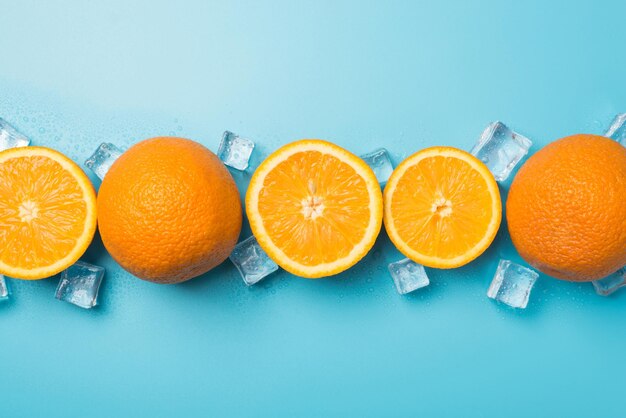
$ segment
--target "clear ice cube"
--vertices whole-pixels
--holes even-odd
[[[20,133],[5,120],[0,117],[0,151],[3,151],[7,149],[19,147],[24,147],[30,145],[30,140],[25,136]]]
[[[255,237],[252,236],[237,244],[229,257],[231,261],[236,267],[241,275],[246,285],[250,286],[255,284],[268,275],[278,270],[278,266],[265,252],[259,245]]]
[[[538,273],[531,269],[512,262],[508,260],[500,260],[495,274],[487,293],[488,297],[508,305],[514,308],[526,308],[532,288],[539,275]]]
[[[223,163],[235,169],[243,171],[248,167],[251,155],[255,146],[254,142],[248,139],[240,137],[237,135],[229,131],[225,131],[219,146],[217,155]]]
[[[479,140],[472,149],[471,153],[483,162],[490,170],[497,181],[505,181],[515,167],[528,152],[532,145],[532,141],[525,137],[513,131],[501,122],[497,121],[490,124],[483,132]]]
[[[6,281],[5,277],[2,275],[0,275],[0,301],[6,300],[9,298],[10,294],[8,283]]]
[[[388,269],[394,281],[397,290],[399,294],[406,294],[429,285],[429,279],[423,266],[414,262],[406,257],[405,259],[389,264]]]
[[[393,171],[393,166],[387,150],[383,148],[381,148],[366,154],[360,156],[370,167],[374,172],[379,183],[383,185],[386,183]]]
[[[90,157],[84,163],[86,167],[90,169],[102,180],[103,180],[106,174],[114,162],[122,155],[123,151],[111,143],[102,143]]]
[[[101,267],[78,261],[63,272],[57,288],[55,297],[60,300],[68,302],[85,309],[89,309],[93,307],[97,304],[98,293],[104,275],[105,269]]]
[[[605,136],[613,139],[625,146],[626,146],[626,113],[616,115],[611,125],[604,135]]]
[[[625,267],[606,277],[602,279],[594,281],[592,283],[595,289],[596,293],[602,296],[607,296],[613,293],[622,287],[626,286],[626,267]]]

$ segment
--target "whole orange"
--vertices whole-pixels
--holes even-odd
[[[203,146],[191,140],[172,137],[159,137],[142,141],[127,150],[112,166],[103,180],[97,198],[98,224],[104,245],[113,258],[125,269],[139,278],[158,283],[177,283],[190,279],[208,271],[225,260],[234,248],[240,232],[242,223],[242,212],[239,194],[233,178],[217,156]]]
[[[532,156],[520,169],[511,186],[506,205],[508,226],[513,243],[521,255],[527,262],[546,274],[561,279],[575,281],[590,281],[604,277],[626,265],[626,148],[615,141],[601,136],[578,134],[555,141]]]

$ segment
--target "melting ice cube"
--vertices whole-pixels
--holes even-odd
[[[366,154],[360,156],[370,167],[374,172],[379,183],[383,185],[386,183],[393,171],[393,166],[391,161],[387,149],[381,148]]]
[[[429,279],[423,266],[414,262],[406,257],[405,259],[389,264],[388,269],[394,281],[398,293],[405,294],[429,285]]]
[[[19,147],[24,147],[30,145],[30,140],[25,136],[20,133],[5,120],[0,117],[0,151],[3,151],[7,149]]]
[[[487,166],[494,176],[497,181],[505,181],[515,167],[529,151],[532,143],[529,139],[511,130],[501,122],[497,121],[490,124],[483,132],[479,140],[472,149],[471,153],[483,162]]]
[[[606,277],[602,279],[594,281],[592,283],[595,289],[596,293],[602,296],[607,296],[613,293],[622,287],[626,285],[626,267],[625,267]]]
[[[539,275],[533,270],[507,260],[500,260],[495,275],[487,293],[488,297],[496,300],[515,308],[526,308],[531,290]]]
[[[122,155],[123,151],[111,143],[102,143],[90,157],[84,163],[86,167],[90,169],[102,180],[116,159]]]
[[[10,294],[9,288],[5,278],[4,276],[0,275],[0,301],[6,300],[9,298]]]
[[[96,306],[99,289],[104,275],[105,269],[101,267],[79,261],[63,272],[56,291],[56,298],[73,304],[85,309],[89,309]]]
[[[248,139],[240,137],[229,131],[225,131],[219,146],[217,155],[223,163],[235,169],[243,171],[248,167],[250,158],[251,155],[255,146],[254,142]]]
[[[626,146],[626,113],[616,115],[611,125],[604,135],[605,136],[613,139],[625,146]]]
[[[231,261],[236,267],[240,273],[245,283],[249,286],[255,284],[268,275],[278,270],[278,266],[265,252],[259,245],[255,237],[252,236],[237,244],[229,257]]]

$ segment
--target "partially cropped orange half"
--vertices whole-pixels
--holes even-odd
[[[90,181],[81,169],[67,157],[52,149],[41,147],[22,147],[0,152],[0,273],[14,278],[34,280],[49,277],[60,272],[76,262],[85,251],[92,240],[96,229],[96,195]]]
[[[356,264],[373,246],[382,224],[382,196],[379,184],[372,170],[360,158],[344,149],[327,141],[310,139],[297,141],[277,150],[262,163],[253,175],[246,197],[246,209],[252,231],[260,245],[277,264],[295,275],[307,278],[318,278],[337,274]]]
[[[485,251],[494,239],[500,225],[502,209],[498,186],[493,176],[483,163],[467,152],[452,147],[432,147],[415,153],[402,162],[393,172],[384,190],[384,217],[385,227],[392,242],[405,256],[422,265],[437,268],[454,268],[467,264]]]

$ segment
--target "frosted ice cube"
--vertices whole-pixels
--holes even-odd
[[[231,261],[236,267],[240,273],[245,283],[249,286],[255,284],[268,275],[278,270],[278,266],[265,252],[259,245],[255,237],[252,236],[237,244],[229,257]]]
[[[73,304],[85,309],[89,309],[96,306],[99,289],[104,275],[105,269],[101,267],[78,261],[63,272],[56,291],[56,298]]]
[[[501,122],[497,121],[490,124],[483,132],[479,140],[472,149],[471,153],[483,162],[490,170],[497,181],[505,181],[515,167],[528,152],[532,145],[532,141],[525,137],[511,130]]]
[[[111,143],[102,143],[90,157],[84,163],[86,167],[90,169],[102,180],[116,159],[122,155],[123,151]]]
[[[607,296],[613,293],[623,286],[626,286],[626,267],[625,267],[606,277],[602,279],[594,281],[592,283],[595,289],[596,293],[602,296]]]
[[[8,284],[4,276],[0,275],[0,301],[6,300],[10,297],[10,292]]]
[[[508,260],[500,260],[495,275],[486,295],[491,298],[515,308],[526,308],[532,288],[538,277],[538,273],[531,269],[512,262]]]
[[[611,125],[604,135],[605,136],[613,139],[625,146],[626,146],[626,113],[616,115]]]
[[[374,172],[379,183],[382,185],[386,183],[393,171],[393,166],[391,161],[387,149],[381,148],[366,154],[360,156],[370,167]]]
[[[3,151],[7,149],[19,147],[24,147],[29,145],[30,141],[27,137],[20,133],[5,120],[0,117],[0,151]]]
[[[250,158],[251,155],[255,146],[254,142],[248,139],[240,137],[229,131],[225,131],[219,146],[217,155],[223,163],[235,169],[243,171],[248,167]]]
[[[414,262],[406,257],[405,259],[389,264],[388,269],[394,281],[397,290],[399,294],[405,294],[429,285],[429,279],[423,266]]]

